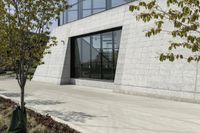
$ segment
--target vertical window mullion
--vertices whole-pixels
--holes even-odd
[[[103,73],[102,69],[103,65],[103,61],[102,58],[103,60],[102,56],[103,52],[102,47],[102,34],[100,34],[100,79],[103,79]]]
[[[112,65],[113,69],[112,67],[113,74],[112,72],[113,76],[113,81],[114,79],[115,75],[114,77],[115,73],[115,59],[114,61],[115,54],[114,56],[115,52],[115,49],[114,42],[115,44],[114,39],[114,32],[112,32]]]
[[[78,5],[78,19],[79,19],[83,18],[83,0],[78,0],[79,4]]]
[[[68,17],[69,18],[68,12],[67,10],[65,15],[66,17],[66,22],[64,23],[68,23],[69,21]]]
[[[70,48],[71,50],[70,50],[70,77],[76,78],[76,74],[75,73],[76,70],[72,69],[75,68],[75,61],[77,60],[75,59],[75,50],[74,50],[74,47],[76,45],[74,39],[71,39],[71,41],[70,41],[71,43],[70,44],[71,45]],[[74,45],[73,44],[74,44]],[[73,45],[73,46],[72,46]],[[73,60],[73,61],[72,61]]]
[[[58,26],[60,26],[60,12],[58,15],[58,19],[57,20]]]
[[[92,68],[92,47],[93,41],[92,40],[92,36],[90,36],[90,71],[89,69],[90,73],[89,74],[89,78],[91,78]]]
[[[111,0],[106,0],[106,10],[110,9],[111,7]]]
[[[93,0],[91,0],[91,13],[93,16],[93,8],[94,10],[93,6],[94,8],[94,4]]]
[[[80,41],[81,45],[80,43],[81,47],[81,62],[80,66],[81,64],[80,69],[80,74],[81,76],[79,77],[82,77],[82,64],[83,56],[82,58],[83,54],[82,42],[82,38]]]

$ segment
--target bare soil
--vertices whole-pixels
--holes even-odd
[[[26,109],[27,113],[27,120],[28,120],[27,124],[27,128],[29,133],[81,133],[71,128],[67,125],[57,122],[54,120],[48,115],[45,116],[35,112],[29,109]],[[9,126],[12,115],[13,109],[14,111],[17,105],[12,101],[8,99],[3,99],[5,98],[0,97],[0,133],[6,133],[7,130]]]

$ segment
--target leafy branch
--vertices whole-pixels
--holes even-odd
[[[200,60],[200,15],[199,17],[200,11],[200,4],[199,0],[165,0],[166,6],[164,9],[160,6],[159,2],[155,0],[148,2],[139,2],[139,4],[130,6],[130,11],[135,13],[136,18],[138,21],[142,21],[146,23],[151,22],[149,21],[154,21],[154,26],[149,29],[145,34],[146,37],[151,37],[159,34],[163,32],[167,32],[172,38],[172,39],[169,43],[168,52],[166,53],[160,53],[160,61],[164,61],[166,60],[173,61],[177,59],[187,59],[188,62],[194,61],[199,62]],[[174,50],[178,49],[179,48],[187,49],[191,51],[191,55],[185,55],[181,53],[175,54]],[[164,25],[168,22],[171,22],[173,28],[171,30],[169,29],[164,29]],[[177,42],[174,38],[181,40]]]

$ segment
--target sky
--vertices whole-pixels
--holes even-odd
[[[50,26],[50,31],[51,31],[57,27],[58,27],[58,21],[56,20],[54,21],[53,22],[53,23],[51,27]]]

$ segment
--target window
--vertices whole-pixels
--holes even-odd
[[[92,0],[86,0],[84,1],[83,2],[83,17],[86,17],[91,15],[92,13]]]
[[[114,80],[115,73],[119,48],[120,41],[121,35],[121,28],[120,30],[116,30],[108,32],[104,32],[96,34],[94,34],[82,37],[73,38],[72,41],[71,48],[72,54],[71,56],[72,72],[71,76],[74,78],[88,78],[97,79]]]
[[[78,19],[78,16],[77,11],[70,10],[69,12],[68,10],[68,22],[70,22]]]
[[[132,1],[130,0],[68,0],[68,4],[72,6],[68,10],[63,12],[64,13],[60,13],[60,17],[59,24],[60,25],[77,20],[94,14],[101,12],[105,10],[107,10],[113,7],[115,7]]]
[[[113,75],[113,41],[112,32],[106,32],[108,33],[103,33],[102,36],[102,73],[103,79],[112,79]]]
[[[106,0],[93,0],[93,14],[106,10]]]
[[[65,15],[67,19],[66,19],[65,23],[73,21],[78,19],[78,0],[68,0],[69,5],[73,6],[66,11],[66,15]]]
[[[117,6],[122,5],[131,1],[132,0],[111,0],[111,3],[112,7],[116,7]]]
[[[90,37],[85,37],[81,38],[81,71],[82,69],[81,73],[81,77],[85,78],[89,78],[90,74],[90,66],[91,68],[90,63],[90,47],[91,43],[90,41]]]
[[[92,38],[91,53],[91,78],[98,79],[102,78],[101,77],[101,36],[102,35],[99,34],[91,36]]]

